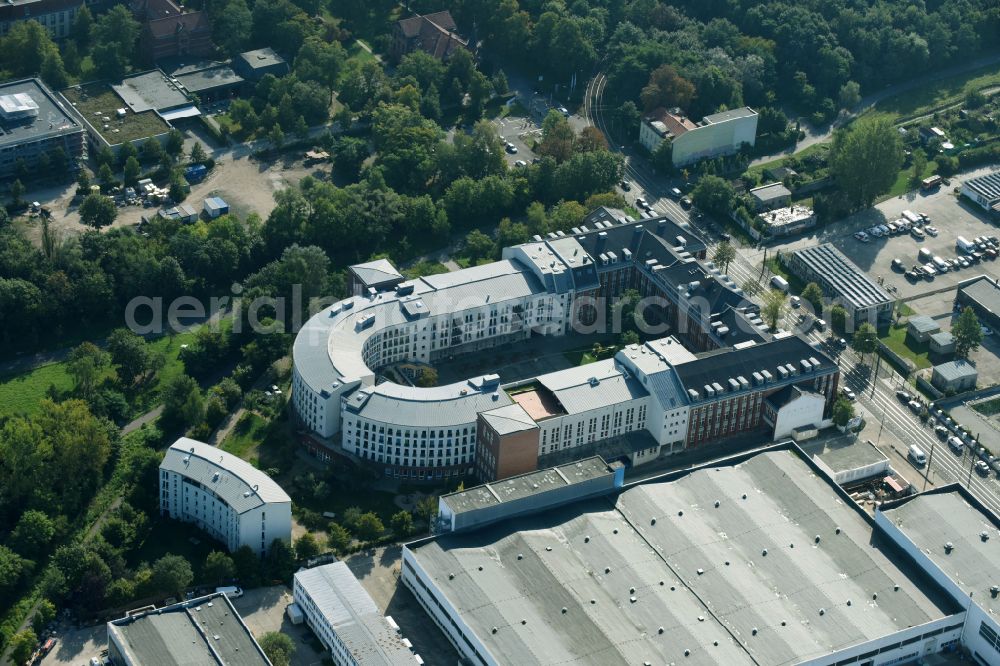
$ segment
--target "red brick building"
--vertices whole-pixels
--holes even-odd
[[[421,50],[441,60],[447,59],[449,55],[457,49],[468,47],[468,40],[461,37],[457,32],[457,26],[449,11],[442,11],[427,15],[421,15],[401,20],[394,24],[390,57],[397,62],[405,55],[414,51]]]
[[[142,24],[140,42],[143,58],[150,63],[166,58],[195,56],[201,57],[210,56],[214,48],[211,36],[211,28],[207,14],[201,11],[187,11],[170,0],[133,0],[131,7],[135,16]]]

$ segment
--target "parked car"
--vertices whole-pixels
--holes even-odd
[[[670,189],[670,194],[673,198],[678,199],[680,199],[683,195],[683,194],[679,188],[675,187],[674,187]]]
[[[981,326],[981,331],[984,337],[985,336],[989,336],[993,335],[993,333],[992,329],[986,326]]]
[[[643,197],[639,197],[635,199],[635,205],[641,210],[647,209],[647,204]]]
[[[980,460],[975,463],[975,471],[980,475],[984,477],[988,476],[990,472],[990,468],[987,462]]]
[[[862,242],[868,242],[869,236],[863,231],[859,231],[854,234],[854,237],[858,240]]]
[[[514,166],[517,167],[522,168],[527,166],[527,163],[523,160],[517,160],[514,162]]]
[[[948,436],[948,429],[942,425],[937,425],[935,428],[935,432],[937,436],[941,439],[946,439]]]
[[[855,401],[857,397],[855,393],[849,388],[845,386],[841,388],[841,392],[847,399],[851,401]]]
[[[964,444],[958,437],[952,436],[947,439],[948,446],[955,452],[959,453],[963,450]],[[947,432],[946,428],[944,432]]]
[[[512,154],[516,154],[519,152],[518,151],[517,147],[513,144],[509,142],[507,142],[505,148],[507,153]]]
[[[923,230],[927,234],[931,236],[937,236],[939,232],[937,228],[933,226],[925,226]]]
[[[568,109],[562,106],[561,106],[557,108],[557,112],[558,111],[564,115],[564,117],[568,117],[571,115]]]
[[[680,205],[684,208],[689,210],[692,206],[692,200],[686,196],[680,199]]]
[[[905,271],[905,267],[901,259],[895,257],[891,262],[891,268],[896,271],[901,272]]]
[[[923,231],[918,228],[914,227],[910,229],[910,235],[917,239],[924,239],[925,235]]]
[[[903,390],[896,390],[896,397],[904,404],[909,402],[914,398],[911,394]]]
[[[631,191],[631,183],[627,179],[623,179],[621,182],[621,187],[625,192]]]
[[[916,400],[910,400],[907,404],[908,408],[915,414],[919,414],[922,409],[921,403]]]
[[[798,309],[801,305],[801,298],[798,296],[791,296],[789,300],[792,307]]]

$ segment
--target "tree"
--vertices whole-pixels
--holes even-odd
[[[67,370],[74,379],[75,386],[79,394],[85,397],[91,396],[109,362],[108,354],[89,342],[83,342],[71,351],[67,360]]]
[[[94,24],[93,16],[88,7],[84,6],[79,8],[74,19],[71,31],[71,36],[80,50],[85,52],[89,48]]]
[[[830,311],[831,325],[835,331],[842,333],[846,332],[847,311],[842,305],[834,305]]]
[[[296,539],[294,545],[296,558],[300,560],[306,560],[311,559],[320,554],[321,548],[315,537],[311,533],[307,532]]]
[[[438,515],[438,499],[433,496],[428,496],[418,501],[416,509],[417,516],[421,519],[427,522],[429,527],[432,522]]]
[[[841,428],[845,427],[855,415],[854,405],[850,400],[845,397],[841,397],[836,400],[833,407],[832,416],[833,423]]]
[[[848,129],[838,130],[834,135],[829,158],[830,168],[839,189],[845,193],[852,204],[857,207],[869,207],[878,195],[888,191],[895,182],[904,158],[902,143],[894,125],[886,116],[859,119]]]
[[[52,49],[47,52],[42,60],[41,75],[42,79],[53,89],[60,89],[65,88],[68,84],[68,77],[63,60],[57,49]]]
[[[192,582],[194,577],[191,566],[185,558],[174,554],[167,554],[156,561],[152,566],[151,586],[160,593],[181,596],[183,592]]]
[[[335,522],[330,522],[327,529],[327,541],[330,548],[339,554],[343,554],[351,544],[351,536],[347,529]]]
[[[228,56],[235,56],[244,50],[250,38],[253,20],[251,12],[245,0],[228,0],[221,11],[212,16],[213,40],[223,51]]]
[[[275,123],[268,134],[268,139],[271,143],[274,150],[279,150],[283,147],[285,140],[285,134],[280,125]]]
[[[291,638],[285,634],[277,631],[273,631],[264,634],[259,641],[259,645],[274,666],[288,666],[295,651],[295,646]]]
[[[846,109],[851,109],[860,103],[861,98],[860,91],[860,85],[854,81],[847,81],[840,87],[838,95],[838,100],[841,108]]]
[[[659,172],[666,173],[670,173],[673,171],[672,150],[672,141],[669,137],[665,137],[656,148],[652,155],[652,162],[654,166]]]
[[[720,217],[727,217],[732,209],[735,196],[732,186],[723,178],[712,175],[705,175],[698,183],[691,194],[692,202],[701,210],[712,215]]]
[[[373,540],[384,534],[385,528],[381,520],[378,515],[372,512],[363,513],[358,519],[357,524],[357,532],[360,539],[365,540]]]
[[[772,330],[776,329],[781,317],[786,295],[784,291],[772,289],[765,295],[761,311],[763,318]]]
[[[27,663],[38,643],[37,635],[33,629],[29,628],[18,632],[11,637],[9,644],[10,655],[14,664],[22,664]]]
[[[101,16],[93,29],[93,40],[95,44],[92,54],[95,66],[104,77],[115,79],[120,78],[130,66],[140,31],[140,25],[133,17],[132,13],[125,5],[116,5]]]
[[[28,510],[20,517],[14,530],[10,535],[9,542],[12,548],[20,555],[26,558],[36,560],[46,553],[55,535],[55,526],[52,520],[44,512],[36,510]]]
[[[729,265],[736,258],[736,248],[728,241],[724,240],[718,244],[712,257],[712,261],[717,265],[722,267],[723,272],[728,272]]]
[[[200,142],[195,141],[190,151],[190,162],[196,164],[204,163],[208,158],[204,149]]]
[[[392,516],[390,521],[393,532],[399,537],[405,537],[411,535],[413,528],[413,522],[411,513],[404,510],[398,512]]]
[[[468,233],[465,239],[464,248],[464,253],[470,260],[474,261],[485,258],[490,258],[493,254],[495,247],[494,240],[482,232],[477,229]]]
[[[695,86],[688,80],[680,76],[672,66],[665,64],[652,71],[648,84],[642,89],[641,98],[647,112],[660,107],[670,108],[679,107],[687,110],[695,94]]]
[[[112,364],[116,366],[119,380],[123,386],[131,387],[137,376],[144,375],[148,368],[151,360],[150,350],[144,338],[124,328],[120,328],[113,331],[109,336],[107,342],[107,348],[110,355]]]
[[[102,163],[98,169],[97,177],[101,184],[106,188],[110,187],[114,182],[114,174],[109,163]]]
[[[234,560],[228,555],[220,551],[211,551],[206,558],[202,573],[205,582],[210,584],[227,583],[236,577],[236,566]]]
[[[252,587],[258,585],[261,579],[261,571],[260,560],[258,556],[250,546],[246,545],[242,545],[233,554],[233,561],[235,566],[237,577],[241,584],[245,587]]]
[[[183,152],[184,137],[182,133],[176,129],[172,129],[168,134],[164,149],[166,153],[175,159],[180,156]]]
[[[86,196],[79,209],[79,213],[83,224],[90,226],[96,229],[111,225],[117,217],[117,208],[111,198],[100,194],[93,193]],[[102,171],[108,167],[101,166]]]
[[[148,138],[142,145],[140,151],[141,161],[146,164],[151,164],[159,162],[165,154],[164,148],[158,140],[154,138]]]
[[[539,154],[552,156],[558,163],[566,160],[572,155],[575,138],[574,132],[567,119],[555,109],[551,109],[546,116],[542,124],[542,140],[535,151]]]
[[[438,373],[433,367],[426,367],[425,368],[421,368],[417,376],[416,381],[417,386],[426,387],[432,387],[437,385],[438,381]]]
[[[19,206],[22,202],[21,197],[25,194],[26,189],[20,179],[16,179],[12,184],[10,188],[11,197],[15,206]]]
[[[741,288],[748,297],[752,297],[757,295],[764,289],[756,279],[747,279],[741,286]]]
[[[127,160],[124,166],[124,171],[123,180],[126,187],[136,187],[141,173],[141,167],[138,160],[134,156],[130,156]]]
[[[927,164],[927,158],[926,154],[922,148],[917,147],[912,151],[911,185],[918,186],[923,179]]]
[[[874,326],[868,322],[863,322],[855,332],[851,344],[852,348],[863,358],[867,355],[875,352],[878,345],[878,339],[877,332]]]
[[[264,570],[269,580],[274,580],[287,581],[292,575],[295,569],[295,560],[294,553],[290,544],[281,539],[274,539],[270,545],[264,563]]]
[[[181,428],[194,425],[202,420],[204,413],[204,404],[200,389],[194,379],[185,374],[181,374],[169,379],[161,389],[161,393],[163,400],[163,411],[161,416],[168,428]]]
[[[954,336],[956,349],[955,356],[960,359],[968,359],[970,352],[977,350],[983,338],[982,328],[979,320],[974,311],[971,307],[965,307],[952,327],[952,335]]]
[[[821,287],[815,282],[809,282],[801,292],[801,298],[807,302],[810,303],[815,313],[821,313],[823,309],[823,292]]]

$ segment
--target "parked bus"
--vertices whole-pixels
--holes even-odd
[[[940,185],[942,181],[942,177],[936,174],[926,178],[921,181],[921,190],[929,190],[934,188]]]

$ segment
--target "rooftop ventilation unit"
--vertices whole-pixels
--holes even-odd
[[[696,401],[700,399],[700,395],[696,390],[692,389],[688,389],[688,394],[690,399],[694,401]]]
[[[787,379],[789,375],[787,368],[784,366],[777,366],[777,372],[781,379]]]
[[[807,373],[812,371],[812,366],[810,362],[805,359],[800,360],[800,364],[803,373]]]
[[[746,389],[750,387],[750,383],[743,375],[737,377],[737,381],[738,381],[742,389]]]
[[[724,389],[722,385],[717,382],[713,382],[712,386],[715,390],[717,394],[722,394],[724,393]]]
[[[728,382],[730,390],[734,392],[738,391],[740,388],[740,383],[734,378],[728,378]]]
[[[730,329],[725,326],[721,326],[717,331],[718,336],[720,337],[724,337],[729,333]]]
[[[710,398],[715,397],[716,393],[715,389],[710,385],[706,384],[704,387],[704,392],[706,396]]]
[[[767,370],[763,370],[759,373],[764,377],[764,382],[767,383],[773,381],[773,375]]]

